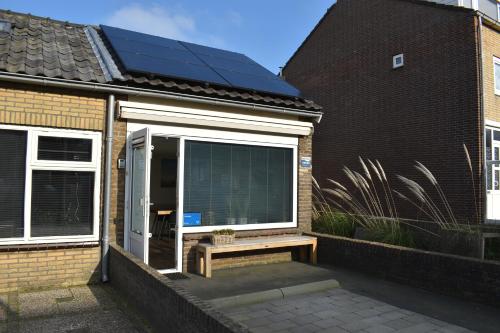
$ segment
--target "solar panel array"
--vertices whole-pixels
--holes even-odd
[[[113,27],[101,25],[101,29],[127,72],[147,74],[152,74],[169,78],[187,80],[249,90],[296,97],[300,96],[299,90],[243,54],[175,40],[150,35]]]

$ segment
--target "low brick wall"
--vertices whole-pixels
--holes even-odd
[[[179,287],[175,286],[173,282],[116,245],[111,245],[110,268],[110,284],[128,300],[149,322],[154,330],[160,332],[248,332],[242,326],[215,310],[208,304]]]
[[[500,306],[500,263],[472,258],[413,249],[359,240],[314,233],[309,234],[318,238],[318,259],[320,263],[340,266],[379,276],[391,280],[416,287],[493,305]]]
[[[99,281],[100,263],[100,247],[96,245],[75,246],[47,245],[31,246],[29,247],[20,247],[0,248],[0,293],[14,291],[40,289],[56,287],[64,287],[95,283]]]

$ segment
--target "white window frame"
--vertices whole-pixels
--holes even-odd
[[[229,228],[235,230],[254,230],[267,229],[290,228],[297,228],[297,202],[298,160],[298,153],[296,145],[291,145],[271,143],[246,141],[239,141],[223,139],[194,137],[192,136],[184,136],[182,142],[182,150],[185,146],[185,141],[195,141],[211,143],[221,143],[258,146],[267,147],[292,149],[292,165],[293,163],[292,180],[293,184],[292,189],[292,221],[288,221],[269,223],[243,224],[239,225],[221,225],[199,226],[191,226],[187,227],[183,225],[181,227],[183,233],[192,233],[209,232]],[[182,179],[182,187],[179,188],[180,198],[182,198],[182,207],[178,210],[182,209],[182,213],[184,213],[184,167],[180,172]],[[185,155],[184,153],[182,166],[184,166],[185,159]]]
[[[500,90],[498,89],[497,88],[496,72],[496,65],[500,66],[500,58],[494,56],[493,59],[493,75],[494,87],[495,95],[500,95]]]
[[[101,132],[96,132],[37,127],[0,124],[0,130],[6,130],[25,131],[27,135],[25,178],[24,222],[24,236],[17,238],[0,238],[0,245],[23,244],[37,244],[56,243],[79,242],[94,242],[99,240],[100,190],[101,143]],[[93,225],[93,234],[89,235],[55,236],[31,237],[31,206],[32,184],[32,172],[35,170],[66,171],[83,171],[94,172]],[[38,160],[38,138],[41,136],[60,137],[88,139],[92,140],[92,157],[90,162],[79,161],[43,160]]]
[[[131,133],[146,127],[150,128],[151,136],[164,136],[177,137],[180,141],[178,181],[178,212],[179,216],[183,216],[184,180],[184,141],[187,140],[264,146],[269,147],[280,147],[293,149],[293,184],[292,221],[285,222],[237,225],[202,226],[198,227],[193,226],[189,227],[185,227],[179,223],[178,226],[178,233],[181,240],[183,234],[205,232],[230,228],[234,230],[258,230],[288,228],[297,228],[298,222],[298,138],[296,137],[221,130],[163,125],[151,124],[129,121],[127,125],[127,159],[126,163],[129,167],[131,152],[130,137]],[[126,197],[125,214],[125,231],[129,228],[129,219],[130,177],[126,173],[126,187],[125,192]],[[125,244],[125,248],[128,249],[128,244]]]

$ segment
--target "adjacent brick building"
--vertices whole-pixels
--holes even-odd
[[[311,168],[298,162],[303,157],[310,158],[313,122],[321,117],[320,106],[299,97],[220,85],[183,78],[141,73],[127,70],[111,37],[125,33],[138,38],[128,46],[140,48],[143,40],[163,45],[177,43],[177,50],[187,44],[109,27],[80,25],[0,10],[0,145],[2,152],[0,163],[0,292],[98,282],[107,248],[104,229],[109,222],[109,241],[118,244],[141,258],[155,268],[182,271],[193,270],[193,248],[200,240],[206,240],[212,230],[228,227],[236,229],[236,237],[264,237],[297,233],[310,230],[311,210]],[[227,256],[215,259],[214,268],[291,260],[292,248],[275,251],[257,251],[238,258]],[[200,215],[194,226],[187,225],[181,204],[184,191],[189,191],[189,209]],[[197,194],[209,185],[206,177],[218,177],[217,183],[204,195]],[[106,194],[107,170],[111,170],[109,201]],[[296,90],[278,78],[270,77],[272,82]],[[171,60],[177,67],[187,65],[175,57]],[[108,160],[106,145],[112,140],[111,156]],[[143,189],[133,181],[138,177],[144,180]],[[219,151],[219,155],[203,156],[206,151]],[[225,51],[205,48],[211,52],[230,54]],[[237,162],[246,159],[248,163],[237,168]],[[178,168],[185,163],[192,163],[185,169]],[[168,220],[159,216],[168,211]],[[108,208],[109,221],[103,221]],[[142,212],[138,215],[135,210],[140,205]],[[212,163],[219,163],[219,167],[212,168]],[[232,179],[229,188],[226,179]]]
[[[305,95],[323,105],[325,109],[324,119],[316,128],[313,144],[315,154],[314,175],[323,186],[328,178],[348,183],[341,169],[345,166],[359,170],[358,156],[380,161],[395,188],[402,188],[395,175],[403,175],[422,183],[432,193],[431,186],[414,168],[415,161],[420,161],[432,171],[444,190],[458,219],[462,222],[477,223],[482,221],[499,219],[500,203],[494,204],[499,177],[489,166],[497,164],[487,161],[500,159],[491,155],[491,139],[485,150],[485,127],[496,129],[500,110],[499,82],[500,78],[500,39],[498,22],[470,9],[423,1],[401,0],[339,1],[332,6],[288,62],[283,70],[285,78],[302,90]],[[398,203],[401,217],[427,219],[417,209],[403,201]],[[473,168],[472,177],[469,170],[463,145],[469,149]],[[392,63],[399,54],[403,57],[402,66]],[[488,174],[487,180],[484,172],[487,168]]]

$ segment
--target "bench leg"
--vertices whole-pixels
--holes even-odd
[[[300,246],[299,249],[299,261],[302,262],[306,262],[307,260],[307,250],[308,250],[307,246]]]
[[[211,264],[212,260],[212,256],[211,252],[207,249],[207,250],[205,253],[205,277],[207,278],[211,278],[212,276],[212,268]]]
[[[196,252],[196,261],[198,274],[202,275],[203,277],[205,274],[205,262],[204,258],[205,254],[198,250]]]
[[[312,244],[311,245],[310,262],[311,264],[316,265],[317,263],[317,241],[318,240],[314,239]]]

